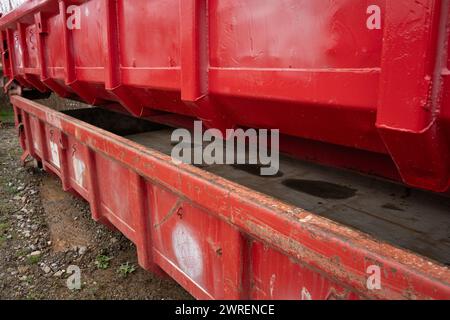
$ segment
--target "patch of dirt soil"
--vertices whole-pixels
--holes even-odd
[[[15,129],[9,124],[0,129],[0,299],[193,299],[190,295],[173,281],[167,278],[161,278],[138,267],[135,246],[118,232],[114,232],[92,220],[88,204],[79,198],[63,192],[58,179],[30,165],[22,167],[19,160],[21,154]],[[82,289],[71,291],[66,284],[69,275],[65,272],[70,265],[77,265],[81,270]],[[130,271],[127,275],[118,269]]]
[[[60,111],[69,110],[88,108],[89,108],[93,107],[82,102],[68,99],[66,99],[59,97],[54,93],[52,93],[49,98],[37,100],[35,101],[43,104],[52,109]]]
[[[55,252],[65,252],[72,249],[88,247],[93,245],[95,237],[94,230],[88,228],[83,219],[83,208],[76,207],[71,197],[66,194],[61,192],[61,186],[55,178],[48,176],[43,176],[40,189],[41,200],[45,215],[46,220],[49,228],[52,247]]]

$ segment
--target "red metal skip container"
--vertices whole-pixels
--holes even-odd
[[[30,155],[62,181],[63,189],[83,197],[90,205],[93,219],[116,228],[136,245],[139,264],[148,271],[165,272],[198,299],[450,299],[449,198],[352,173],[281,156],[282,175],[266,180],[234,166],[198,167],[174,164],[170,156],[172,126],[190,126],[195,118],[222,130],[233,127],[280,128],[282,151],[299,158],[385,177],[416,187],[445,193],[449,188],[449,89],[448,52],[450,0],[404,0],[93,0],[83,1],[29,0],[0,19],[1,53],[9,87],[57,94],[102,107],[60,112],[20,96],[11,97],[24,160]],[[324,183],[342,195],[320,195]],[[296,187],[313,186],[309,194]]]
[[[450,173],[449,149],[450,125],[448,50],[449,3],[445,0],[392,1],[380,0],[281,0],[208,0],[97,0],[81,1],[30,0],[1,19],[2,55],[6,76],[24,86],[44,92],[50,90],[64,97],[77,97],[92,105],[110,105],[117,103],[134,116],[179,124],[190,118],[202,119],[207,126],[222,129],[234,127],[277,128],[281,130],[283,150],[298,157],[330,165],[349,168],[401,181],[410,186],[441,192],[448,192]]]

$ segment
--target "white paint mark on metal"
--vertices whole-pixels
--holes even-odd
[[[300,222],[305,223],[310,222],[313,218],[313,216],[311,215],[309,215],[304,218],[300,219]]]
[[[57,128],[60,128],[61,126],[61,121],[56,115],[49,113],[47,113],[46,116],[46,121],[51,125]]]
[[[22,67],[23,65],[23,53],[22,48],[19,44],[18,49],[19,49],[20,61]]]
[[[83,186],[84,176],[85,169],[86,167],[83,161],[74,156],[72,159],[74,172],[76,183],[81,186]]]
[[[58,147],[56,143],[52,141],[50,141],[50,143],[51,155],[53,164],[59,168],[60,168],[60,163],[59,152]]]
[[[33,145],[35,150],[39,150],[40,152],[40,149],[38,143],[36,139],[33,140]]]
[[[381,28],[381,10],[380,6],[376,5],[370,5],[367,9],[367,14],[370,15],[367,20],[366,24],[368,29],[371,30],[380,30]]]
[[[312,297],[308,290],[304,287],[303,288],[301,294],[301,299],[304,300],[312,300]]]
[[[270,282],[270,297],[273,298],[273,294],[275,286],[276,279],[276,275],[274,273],[271,277]]]
[[[185,225],[180,223],[174,229],[172,235],[172,243],[176,258],[179,265],[182,270],[192,279],[198,279],[202,275],[203,271],[203,257],[202,252],[200,246],[198,242],[195,238],[191,230]]]

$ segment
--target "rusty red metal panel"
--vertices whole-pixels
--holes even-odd
[[[286,0],[280,1],[264,0],[222,1],[216,0],[29,0],[0,19],[3,64],[6,76],[25,87],[52,91],[62,96],[80,98],[91,104],[119,103],[126,112],[135,116],[179,124],[187,117],[202,119],[206,126],[223,130],[234,127],[276,128],[281,130],[283,150],[297,157],[335,166],[343,167],[400,181],[409,186],[440,192],[448,191],[450,185],[448,76],[449,2],[437,0],[402,1],[368,0]],[[79,14],[79,28],[68,28],[67,21]],[[379,12],[379,24],[370,24],[370,17]],[[70,10],[74,4],[79,10]]]
[[[189,165],[175,165],[170,157],[21,97],[13,97],[18,129],[22,128],[21,139],[25,154],[31,154],[44,163],[45,169],[58,175],[65,184],[65,189],[74,191],[90,202],[94,219],[117,228],[136,244],[140,265],[151,271],[164,270],[198,299],[450,299],[450,272],[448,268],[410,252],[397,248],[302,209],[291,206]],[[371,290],[367,285],[367,268],[374,265],[380,267],[383,286],[381,290]]]

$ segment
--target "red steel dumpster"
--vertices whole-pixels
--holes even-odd
[[[346,176],[326,170],[325,175],[329,181],[336,174],[338,180],[359,189],[356,196],[343,200],[313,199],[313,211],[303,209],[312,204],[308,195],[280,189],[282,193],[292,195],[301,206],[293,205],[242,185],[247,181],[258,181],[250,175],[232,169],[232,177],[223,178],[223,173],[173,163],[170,156],[158,150],[158,135],[165,133],[158,128],[147,127],[143,133],[129,132],[125,137],[104,122],[127,124],[132,128],[143,127],[130,119],[92,109],[80,110],[65,114],[15,95],[12,99],[24,157],[31,155],[42,163],[45,170],[60,177],[64,189],[76,193],[90,202],[93,219],[116,228],[136,244],[140,266],[151,271],[163,270],[199,299],[450,299],[449,211],[450,200],[419,191],[404,195],[403,187],[370,181],[359,181],[362,177]],[[279,180],[262,181],[272,189],[282,188]],[[302,166],[301,170],[308,176],[320,169]],[[151,139],[153,149],[144,145]],[[283,162],[282,170],[291,170]],[[398,194],[398,202],[392,195]]]
[[[2,55],[6,76],[26,87],[44,92],[50,90],[64,97],[73,97],[94,105],[109,105],[117,103],[130,114],[166,123],[182,124],[185,118],[201,118],[207,126],[222,129],[235,127],[278,128],[283,135],[281,144],[284,151],[300,158],[330,165],[353,169],[401,181],[410,186],[441,192],[448,192],[450,172],[449,149],[450,111],[449,98],[448,41],[449,1],[431,0],[370,0],[241,0],[97,0],[81,1],[29,0],[1,19]]]
[[[12,97],[24,159],[31,155],[62,180],[63,189],[76,193],[90,202],[93,219],[114,227],[136,244],[140,265],[149,270],[166,272],[198,299],[450,299],[449,198],[310,163],[318,163],[370,173],[422,189],[446,193],[449,188],[449,135],[450,123],[448,53],[450,1],[424,0],[335,0],[87,0],[83,1],[29,0],[0,19],[1,51],[8,84],[44,93],[52,91],[64,97],[80,100],[101,107],[62,113],[21,97]],[[282,160],[283,175],[268,182],[231,167],[198,168],[173,163],[160,144],[171,130],[157,125],[186,126],[200,118],[207,126],[222,129],[237,127],[281,129],[281,151],[309,162]],[[319,189],[326,186],[345,191],[342,196],[323,198],[299,191],[297,183]],[[129,126],[129,130],[119,130],[107,122]]]

